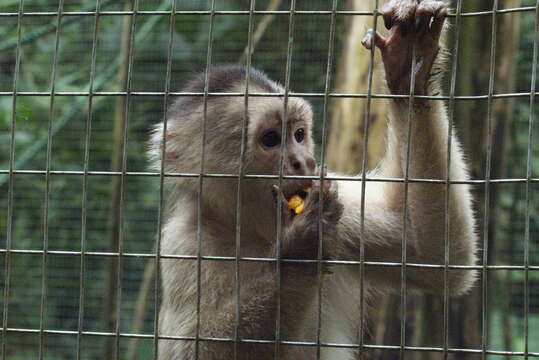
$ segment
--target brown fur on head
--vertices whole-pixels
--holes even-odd
[[[245,115],[245,96],[210,96],[206,100],[206,115],[204,115],[204,96],[182,96],[170,107],[167,116],[166,146],[164,156],[164,172],[200,173],[201,168],[201,148],[204,119],[205,118],[205,134],[204,173],[219,174],[239,174],[242,131]],[[279,173],[280,145],[266,147],[268,133],[274,132],[282,138],[282,120],[285,116],[284,111],[284,96],[272,97],[250,96],[248,100],[247,138],[244,173],[267,175]],[[311,175],[315,173],[316,165],[312,156],[314,145],[311,134],[312,112],[310,105],[302,99],[292,97],[288,99],[287,115],[287,132],[283,170],[284,174],[299,175]],[[246,72],[243,66],[223,66],[211,68],[208,83],[208,93],[241,93],[245,91]],[[209,198],[220,198],[234,195],[237,184],[237,179],[212,178],[203,181],[208,185],[203,188]],[[251,69],[249,84],[249,93],[284,93],[283,88],[266,77],[262,72]],[[277,181],[271,180],[250,180],[245,182],[247,188],[245,201],[261,201],[271,199],[271,185]],[[155,126],[150,143],[149,156],[154,169],[160,169],[163,146],[163,134],[164,124]],[[172,182],[179,186],[182,193],[196,193],[196,182],[192,178],[174,177]],[[205,74],[201,73],[189,82],[183,92],[204,92]],[[303,129],[304,140],[298,143],[296,136],[297,129]],[[231,203],[228,198],[224,203],[229,207]]]

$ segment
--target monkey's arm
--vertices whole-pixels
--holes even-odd
[[[468,185],[451,184],[449,188],[449,210],[446,215],[446,196],[447,184],[409,182],[405,206],[405,185],[401,182],[367,182],[366,187],[364,228],[360,227],[361,210],[359,185],[353,191],[350,184],[342,184],[341,198],[345,208],[339,231],[347,238],[363,235],[366,261],[401,262],[403,233],[406,227],[406,263],[443,265],[445,261],[446,216],[450,219],[448,265],[470,265],[475,263],[475,239],[471,197]],[[392,29],[387,41],[374,31],[369,31],[364,41],[365,47],[377,46],[381,50],[388,87],[392,94],[409,94],[413,48],[417,59],[414,89],[415,95],[437,95],[441,93],[439,82],[432,74],[441,72],[435,63],[439,50],[438,44],[446,13],[445,5],[442,1],[426,0],[419,3],[414,0],[392,0],[382,11],[386,25]],[[448,157],[447,151],[449,122],[444,104],[437,100],[413,99],[411,107],[407,99],[392,99],[390,109],[387,153],[379,168],[370,177],[422,179],[446,180]],[[408,267],[407,272],[410,282],[425,288],[439,290],[444,288],[444,273],[442,268],[426,268]],[[449,176],[451,180],[465,180],[469,178],[458,139],[452,133]],[[465,292],[474,280],[474,271],[451,269],[447,275],[451,293]],[[400,281],[400,267],[367,266],[367,272],[378,279],[394,283]],[[410,152],[407,160],[408,120],[411,114]]]
[[[446,215],[446,197],[447,185],[438,183],[408,183],[407,212],[405,221],[405,185],[398,182],[367,182],[365,192],[365,219],[363,229],[361,225],[361,186],[348,182],[339,185],[340,197],[345,209],[338,232],[346,238],[361,237],[365,248],[365,260],[379,262],[402,262],[403,231],[406,226],[406,263],[444,265],[447,215],[449,219],[449,252],[448,265],[470,265],[475,263],[475,246],[474,221],[471,198],[468,185],[454,184],[449,185],[449,211]],[[446,180],[447,160],[448,121],[444,106],[440,101],[416,102],[413,107],[414,115],[412,127],[408,177],[415,179],[427,179]],[[393,104],[388,141],[388,152],[378,171],[368,177],[404,178],[406,166],[407,140],[406,110],[407,103]],[[408,267],[407,272],[409,280],[419,286],[436,290],[443,289],[443,269]],[[458,140],[453,134],[452,140],[450,180],[468,180],[468,175]],[[452,293],[464,292],[474,280],[474,271],[451,269],[448,274],[449,288]],[[367,272],[379,280],[391,282],[400,282],[400,267],[367,266]]]

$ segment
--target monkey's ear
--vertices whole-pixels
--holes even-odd
[[[147,149],[146,153],[149,163],[150,169],[156,171],[160,171],[161,167],[162,154],[163,148],[163,132],[164,128],[163,123],[159,123],[154,125],[151,131]]]
[[[161,123],[154,126],[150,138],[147,152],[147,156],[149,160],[151,169],[157,171],[161,171],[161,163],[164,153],[165,167],[165,171],[174,171],[174,164],[179,161],[177,145],[177,134],[174,134],[169,127],[165,137],[163,137],[164,125]]]

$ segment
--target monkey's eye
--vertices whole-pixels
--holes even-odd
[[[262,137],[261,141],[265,147],[274,147],[280,144],[281,142],[281,138],[278,132],[274,131],[272,131],[265,133]]]
[[[305,134],[305,132],[303,128],[301,128],[295,131],[294,136],[297,142],[300,143],[304,140]]]

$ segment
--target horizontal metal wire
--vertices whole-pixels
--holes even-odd
[[[440,352],[481,354],[484,350],[461,348],[450,348],[446,349],[439,347],[425,347],[413,346],[387,345],[363,344],[362,347],[367,349],[392,350],[402,350],[424,352]],[[154,339],[157,337],[153,334],[118,333],[114,332],[92,331],[85,331],[50,329],[44,329],[42,333],[54,335],[78,335],[108,337],[113,337],[118,336],[126,338]],[[359,344],[323,342],[294,341],[280,340],[279,344],[294,346],[301,346],[314,347],[319,346],[327,348],[334,348],[357,349]],[[199,336],[197,341],[210,342],[218,342],[225,343],[238,341],[242,343],[257,344],[275,344],[275,340],[251,339],[238,339],[228,338],[206,337]],[[539,357],[539,353],[533,352],[524,353],[524,352],[501,351],[495,350],[486,350],[485,354],[505,356],[520,356]],[[0,332],[36,334],[40,333],[40,329],[24,328],[8,328],[6,329],[0,329]],[[160,335],[156,339],[163,340],[196,341],[195,337],[191,336],[182,336]]]
[[[238,260],[244,262],[268,262],[273,263],[278,261],[290,263],[298,263],[311,264],[318,263],[330,265],[358,265],[363,264],[368,266],[399,267],[403,265],[401,262],[388,262],[341,260],[295,259],[262,258],[254,257],[216,256],[200,256],[201,260],[214,261],[234,261]],[[40,255],[44,254],[62,256],[83,256],[106,257],[152,258],[155,258],[155,253],[139,253],[88,251],[48,250],[12,249],[0,249],[0,254],[8,252],[11,254]],[[539,265],[485,265],[448,265],[447,269],[464,270],[481,270],[485,268],[489,270],[539,270]],[[199,260],[198,255],[160,254],[159,259]],[[446,269],[445,264],[428,264],[412,263],[406,262],[405,266],[413,268]]]
[[[22,91],[18,92],[8,91],[1,91],[0,96],[91,96],[103,96],[107,97],[114,96],[184,96],[203,97],[205,93],[199,92],[172,92],[156,91],[152,92],[144,91],[132,91],[128,92],[124,91],[98,91],[94,92],[82,91],[61,91],[52,93],[49,91]],[[487,100],[491,98],[495,99],[528,97],[532,95],[539,95],[539,92],[520,92],[518,93],[508,93],[476,95],[467,95],[448,97],[450,96],[440,96],[414,95],[415,99],[437,100],[444,101],[451,100]],[[408,99],[410,95],[378,94],[354,93],[329,93],[327,96],[335,98],[369,98],[367,97],[382,99]],[[326,96],[324,93],[315,93],[291,92],[286,95],[292,97],[322,98]],[[245,92],[232,92],[228,93],[220,92],[216,93],[210,91],[207,96],[241,97],[245,96]],[[258,97],[284,97],[284,93],[266,93],[256,92],[254,93],[249,93],[249,96]]]
[[[406,181],[414,183],[437,184],[466,184],[470,185],[490,183],[493,184],[501,184],[524,183],[528,181],[532,183],[539,183],[539,178],[512,178],[490,179],[452,180],[448,181],[444,179],[421,179],[411,178],[407,179],[401,178],[358,177],[348,176],[331,176],[327,175],[324,180],[349,181],[354,181],[361,182],[363,179],[368,182],[389,182],[402,183]],[[144,172],[128,171],[124,172],[118,171],[94,171],[60,170],[16,170],[0,169],[0,175],[7,175],[11,173],[17,175],[59,175],[82,176],[86,175],[93,176],[123,176],[160,177],[162,173],[156,172]],[[206,174],[192,173],[172,173],[164,173],[163,176],[174,178],[176,177],[197,179],[201,177],[206,178],[238,178],[239,174],[226,174],[210,173]],[[266,175],[246,174],[241,177],[252,179],[278,179],[280,175]],[[294,179],[299,180],[304,179],[319,180],[318,176],[305,176],[283,175],[282,179]]]
[[[330,15],[334,12],[330,10],[257,10],[252,11],[246,10],[177,10],[173,11],[169,10],[160,10],[114,11],[72,11],[62,12],[62,17],[71,16],[93,16],[97,15],[102,16],[111,15],[109,16],[143,15],[237,15],[247,15],[251,14],[260,15],[282,15],[286,16],[291,14],[298,15]],[[521,12],[535,11],[535,7],[530,6],[528,7],[519,7],[513,8],[472,12],[461,13],[460,16],[464,17],[490,15],[494,13],[499,14]],[[361,11],[337,10],[334,14],[341,15],[357,15],[372,16],[376,14],[372,11]],[[60,14],[55,11],[26,11],[21,14],[24,16],[57,16]],[[15,17],[19,15],[19,12],[0,12],[0,17]],[[449,13],[448,17],[455,17],[455,13]]]

